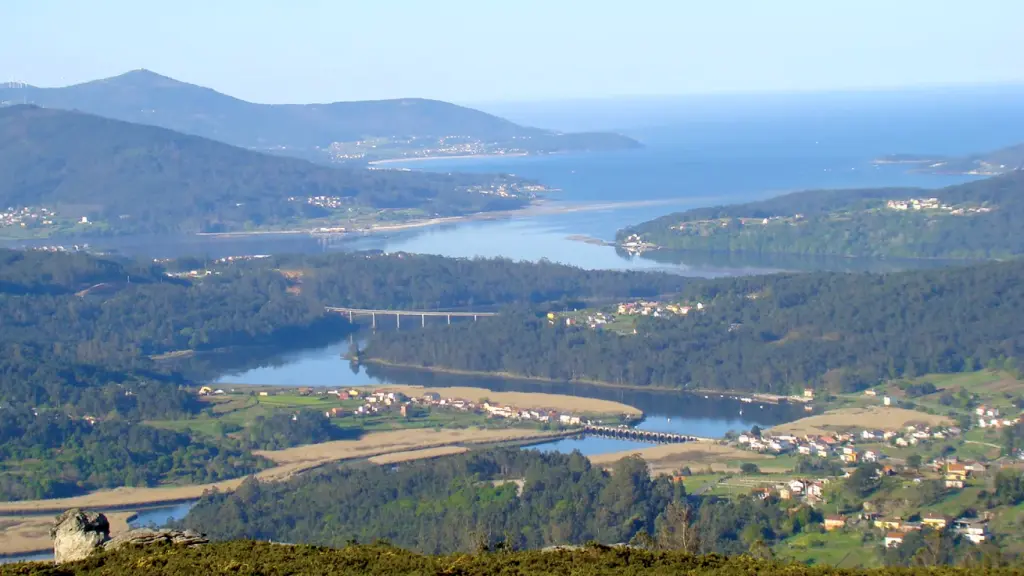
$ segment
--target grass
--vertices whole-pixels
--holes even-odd
[[[820,435],[846,429],[890,429],[903,428],[910,423],[926,423],[930,425],[939,425],[952,423],[947,417],[928,414],[922,412],[893,407],[875,405],[866,407],[850,407],[831,410],[819,415],[811,416],[774,427],[770,430],[775,434],[786,433],[797,435]]]
[[[878,562],[876,555],[861,541],[861,534],[850,531],[837,530],[825,533],[804,533],[785,540],[776,545],[774,551],[778,559],[794,560],[806,564],[847,568],[876,566]]]
[[[626,414],[639,417],[643,413],[638,409],[629,405],[613,401],[558,394],[518,392],[501,392],[493,391],[483,388],[463,387],[434,388],[415,386],[387,386],[380,390],[400,392],[412,397],[418,397],[430,392],[438,393],[442,398],[459,398],[476,402],[486,398],[490,401],[523,409],[544,410],[553,410],[581,414],[604,415],[617,415]]]
[[[673,473],[685,467],[695,470],[703,470],[709,467],[717,471],[729,469],[738,470],[738,466],[730,466],[729,463],[740,458],[757,462],[760,467],[773,460],[770,456],[762,455],[732,447],[710,442],[689,442],[681,444],[667,444],[620,452],[593,456],[590,460],[596,465],[607,465],[633,454],[638,454],[647,462],[653,473]]]

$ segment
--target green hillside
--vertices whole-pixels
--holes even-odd
[[[440,101],[415,98],[299,105],[271,105],[248,102],[202,87],[172,79],[146,70],[135,70],[119,76],[65,87],[0,86],[0,104],[30,103],[45,107],[81,111],[135,123],[148,124],[245,147],[322,160],[348,153],[366,160],[413,155],[467,153],[472,145],[477,152],[517,151],[538,153],[562,151],[629,148],[640,146],[635,140],[612,133],[566,134],[522,126],[484,112]],[[357,144],[374,139],[366,147]],[[341,146],[329,150],[335,142]]]
[[[617,235],[619,243],[642,241],[664,249],[866,257],[943,258],[1000,258],[1024,254],[1024,238],[1018,232],[1024,225],[1024,172],[1015,171],[1003,175],[935,190],[904,188],[888,188],[857,190],[817,190],[794,193],[759,202],[697,209],[668,215],[620,230]]]
[[[331,168],[296,159],[264,154],[160,128],[122,122],[82,113],[18,105],[0,109],[0,210],[0,236],[36,231],[39,235],[66,232],[89,234],[132,232],[164,233],[228,231],[293,226],[316,220],[364,223],[439,214],[444,215],[519,207],[527,203],[527,195],[488,193],[493,187],[513,181],[502,177],[435,174],[381,170]]]

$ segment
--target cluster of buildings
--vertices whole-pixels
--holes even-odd
[[[887,530],[884,542],[886,547],[897,547],[902,545],[906,534],[926,527],[936,530],[952,530],[974,544],[979,544],[986,541],[990,536],[987,519],[961,518],[954,519],[947,515],[928,513],[921,517],[919,521],[907,521],[897,518],[874,518],[873,525],[877,528]]]
[[[802,455],[824,458],[837,457],[844,463],[852,465],[862,462],[879,462],[887,457],[879,450],[873,449],[858,450],[857,443],[872,444],[886,443],[898,447],[915,446],[922,442],[945,439],[958,436],[963,432],[957,427],[927,427],[919,428],[909,424],[904,430],[888,430],[864,429],[857,433],[850,432],[831,435],[821,435],[798,437],[793,435],[757,436],[749,434],[741,434],[737,439],[738,444],[756,452],[766,452],[775,454],[796,453]]]
[[[983,406],[979,406],[975,408],[975,413],[978,418],[978,426],[981,428],[998,428],[1014,426],[1020,422],[1020,417],[1011,418],[1001,417],[999,408],[994,408]]]
[[[764,500],[771,496],[775,496],[782,500],[801,500],[808,503],[814,503],[822,500],[824,488],[832,481],[826,478],[812,480],[802,479],[795,479],[768,487],[754,488],[753,497]]]
[[[923,210],[934,210],[946,212],[953,215],[977,214],[991,212],[992,208],[983,206],[979,207],[955,207],[942,203],[936,198],[916,198],[918,199],[898,200],[888,200],[885,206],[889,209],[898,211]]]
[[[638,234],[631,234],[618,244],[624,250],[631,255],[640,254],[646,251],[656,249],[656,245],[652,243],[644,241]]]
[[[56,213],[48,208],[36,207],[9,207],[4,211],[0,213],[0,227],[14,226],[18,226],[23,228],[28,227],[49,226],[55,224]],[[88,220],[83,218],[83,223]]]
[[[987,519],[963,518],[955,519],[947,515],[931,513],[925,513],[919,520],[911,521],[896,517],[888,518],[875,515],[866,515],[873,527],[886,531],[883,544],[888,548],[897,547],[903,544],[904,539],[908,533],[928,528],[935,530],[952,530],[974,544],[979,544],[987,540],[990,536]],[[828,515],[824,521],[824,526],[827,531],[845,528],[848,524],[848,519],[841,515]]]
[[[699,311],[704,309],[704,305],[699,302],[691,304],[689,303],[673,303],[665,304],[655,301],[640,301],[636,302],[618,303],[617,308],[618,314],[627,315],[637,315],[659,317],[671,314],[680,316],[689,314],[693,310]]]
[[[304,199],[296,197],[288,197],[289,202],[304,202],[309,205],[330,209],[337,209],[351,203],[344,198],[337,196],[327,196],[322,195],[318,196],[311,196]]]
[[[326,395],[335,395],[342,400],[362,399],[363,403],[349,412],[356,415],[367,415],[396,410],[404,417],[408,416],[410,406],[417,406],[482,414],[490,417],[546,423],[556,423],[568,426],[575,426],[585,424],[578,415],[564,414],[549,410],[524,409],[509,405],[496,404],[488,401],[478,402],[461,398],[443,397],[435,392],[428,392],[418,397],[410,397],[400,392],[388,391],[367,392],[359,389],[348,390],[326,390]],[[331,418],[345,415],[345,410],[336,407],[326,411],[325,415]],[[300,389],[300,394],[308,389]]]
[[[640,316],[657,317],[684,316],[693,311],[699,311],[704,309],[704,305],[700,302],[694,303],[671,303],[665,304],[655,301],[639,301],[635,302],[625,302],[617,304],[615,313],[599,311],[582,314],[572,314],[564,315],[564,323],[568,326],[584,324],[593,330],[615,321],[617,316]],[[553,325],[559,320],[559,314],[555,312],[549,312],[547,316],[549,323]],[[634,328],[633,333],[637,333]]]

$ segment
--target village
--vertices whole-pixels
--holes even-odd
[[[698,312],[706,309],[702,302],[687,302],[667,303],[641,300],[618,303],[604,310],[585,309],[568,312],[548,312],[547,318],[550,325],[563,322],[565,326],[584,326],[591,329],[605,329],[624,334],[636,334],[635,320],[640,317],[665,318],[686,316],[692,312]]]
[[[401,392],[386,390],[370,390],[357,388],[331,389],[302,387],[295,389],[265,390],[252,391],[258,398],[272,401],[273,397],[296,397],[325,401],[341,401],[341,406],[332,406],[324,410],[325,418],[337,418],[387,415],[404,419],[423,415],[433,410],[476,415],[509,421],[564,426],[582,426],[593,422],[584,419],[579,414],[532,408],[523,408],[482,399],[474,400],[455,397],[446,397],[436,392],[426,392],[418,396],[410,396]],[[201,396],[222,396],[243,393],[235,389],[227,390],[204,385],[197,393]],[[315,409],[315,404],[307,402],[297,402],[297,406]]]
[[[9,227],[16,226],[22,228],[31,228],[49,226],[56,226],[56,220],[57,216],[56,212],[44,207],[9,207],[4,211],[0,213],[0,227]],[[87,222],[87,219],[83,219],[82,222]]]
[[[953,215],[979,214],[991,212],[992,208],[987,206],[973,207],[964,206],[956,207],[941,203],[938,198],[915,198],[904,200],[888,200],[886,203],[886,208],[898,211],[908,211],[910,210],[921,211],[927,210],[932,211],[941,211]]]

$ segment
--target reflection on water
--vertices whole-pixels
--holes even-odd
[[[683,392],[617,388],[574,382],[546,382],[479,375],[462,375],[403,368],[369,365],[356,367],[340,355],[348,349],[348,341],[318,348],[292,352],[272,357],[256,352],[247,358],[244,351],[235,354],[231,359],[233,363],[217,381],[220,385],[241,384],[333,387],[397,384],[417,385],[429,387],[475,387],[498,391],[511,391],[553,393],[615,401],[639,408],[646,416],[640,428],[706,437],[722,437],[727,431],[749,429],[752,425],[769,426],[797,419],[805,415],[801,405],[744,403],[738,399],[718,394],[696,394]]]
[[[163,527],[170,523],[181,519],[185,517],[196,501],[192,501],[184,502],[173,505],[139,511],[134,519],[128,523],[131,528],[140,528],[144,527],[155,528]]]
[[[551,442],[528,447],[530,449],[534,449],[544,452],[550,452],[554,451],[567,453],[577,450],[585,456],[590,456],[613,453],[645,448],[655,445],[651,443],[591,436],[581,438],[568,438]]]

